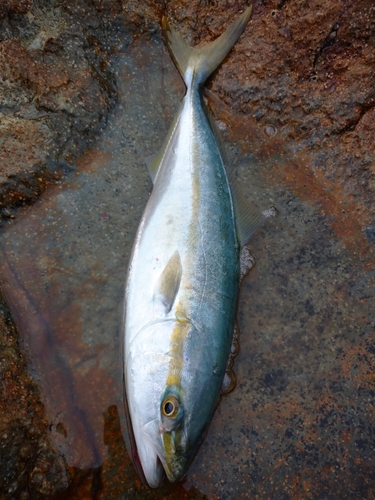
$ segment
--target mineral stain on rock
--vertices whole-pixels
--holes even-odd
[[[262,209],[275,204],[281,216],[256,234],[251,245],[258,264],[242,284],[238,316],[241,351],[234,365],[238,387],[220,403],[206,439],[184,483],[152,492],[140,484],[124,448],[118,333],[127,260],[137,225],[151,187],[143,160],[159,148],[184,90],[161,41],[158,22],[164,6],[175,27],[193,44],[213,40],[247,3],[221,2],[118,2],[74,0],[5,2],[0,7],[0,153],[1,251],[0,264],[2,300],[0,306],[1,420],[0,491],[4,498],[260,498],[357,498],[370,499],[375,496],[374,409],[375,281],[374,236],[374,119],[375,10],[369,2],[254,2],[254,14],[246,33],[213,78],[208,99],[228,144],[228,156],[245,194]]]

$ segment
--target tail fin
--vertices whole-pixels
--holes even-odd
[[[170,24],[167,19],[163,16],[162,24],[164,37],[172,58],[176,66],[184,80],[186,85],[190,86],[194,74],[194,82],[201,85],[219,65],[230,51],[244,30],[251,16],[253,6],[249,6],[242,15],[238,17],[226,31],[213,42],[202,47],[195,48],[188,45],[180,35]]]

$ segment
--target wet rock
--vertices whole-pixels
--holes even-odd
[[[31,4],[31,0],[5,0],[1,3],[0,10],[0,19],[10,14],[25,14],[29,11]]]
[[[0,21],[0,64],[2,77],[0,81],[0,125],[2,132],[0,139],[0,218],[7,219],[13,207],[34,202],[46,188],[42,185],[55,181],[64,171],[72,169],[78,156],[95,141],[95,135],[105,126],[106,116],[116,97],[115,79],[108,65],[109,54],[128,39],[124,24],[121,31],[122,40],[111,38],[111,30],[119,35],[119,30],[112,27],[106,31],[106,22],[112,21],[114,26],[120,10],[119,4],[107,5],[103,2],[88,6],[85,2],[68,2],[63,4],[53,2],[23,2],[16,8],[10,2]],[[39,188],[35,189],[35,178],[41,179]]]
[[[40,449],[30,462],[29,434],[46,427],[45,411],[35,392],[28,408],[38,408],[15,427],[6,416],[3,427],[9,459],[3,484],[7,495],[25,492],[24,477],[33,493],[52,497],[63,487],[67,498],[160,498],[320,498],[373,498],[375,489],[373,440],[374,306],[374,79],[375,11],[370,2],[327,2],[255,1],[252,19],[243,36],[211,80],[209,102],[229,143],[228,152],[245,193],[263,209],[275,204],[281,216],[255,237],[251,245],[258,264],[244,282],[239,308],[241,350],[234,366],[238,382],[236,390],[221,402],[208,434],[183,486],[165,485],[161,492],[150,492],[137,478],[124,449],[115,378],[102,375],[118,368],[110,333],[120,316],[121,285],[136,226],[151,187],[142,159],[156,151],[184,89],[161,45],[159,21],[164,8],[178,30],[193,44],[209,42],[223,31],[248,2],[204,1],[155,2],[70,0],[61,5],[56,2],[3,2],[0,14],[1,68],[0,88],[1,136],[0,197],[3,218],[19,217],[19,226],[14,225],[4,252],[33,297],[32,308],[38,300],[47,320],[43,328],[23,314],[19,323],[36,329],[34,371],[45,361],[48,369],[58,362],[50,378],[49,397],[59,403],[61,381],[75,383],[66,413],[52,422],[53,443],[40,431]],[[75,408],[74,394],[86,412],[93,409],[89,421],[94,447],[83,447],[88,426],[80,424],[75,443],[79,458],[95,455],[92,468],[84,471],[64,465],[58,452],[74,450],[69,409]],[[103,133],[111,105],[119,97],[124,129]],[[134,59],[121,73],[111,57],[122,55],[134,35]],[[57,324],[57,346],[52,362],[43,347],[51,335],[45,325]],[[23,371],[15,388],[13,372],[6,382],[16,391],[33,384]],[[62,263],[60,243],[63,239],[77,268]],[[22,257],[26,239],[38,249],[29,263]],[[5,364],[21,355],[16,340],[14,350],[3,349]],[[6,411],[13,415],[22,414],[17,392]],[[31,303],[8,293],[12,311]],[[53,254],[46,256],[42,244],[50,237],[56,237]],[[13,207],[42,198],[39,206],[18,212]],[[50,185],[73,171],[82,175],[78,181],[71,175],[66,184]],[[37,226],[41,222],[37,245],[30,236]],[[100,319],[94,320],[94,311],[100,296]],[[123,150],[116,165],[115,143]],[[99,138],[115,138],[113,143],[100,143]],[[9,338],[5,324],[1,343]],[[104,395],[97,389],[105,379]],[[136,67],[137,82],[129,76]],[[109,123],[117,126],[115,113]],[[92,335],[96,327],[105,333]],[[104,268],[111,279],[103,278]],[[121,96],[117,93],[122,78]]]
[[[373,73],[375,40],[369,34],[375,25],[375,11],[367,2],[352,3],[344,7],[340,1],[334,2],[310,2],[309,6],[294,2],[281,2],[279,7],[271,2],[256,3],[251,24],[237,47],[238,53],[229,56],[228,60],[219,70],[211,88],[228,103],[229,110],[235,109],[261,126],[267,127],[271,124],[278,129],[279,144],[288,149],[291,158],[300,156],[305,168],[335,198],[336,202],[355,212],[361,226],[368,224],[374,218],[374,205],[370,202],[375,198],[373,160],[368,153],[374,149],[374,141],[369,124],[374,105],[373,90],[375,82]]]

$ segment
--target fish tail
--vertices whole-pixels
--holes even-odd
[[[193,83],[197,85],[202,85],[209,76],[221,63],[242,34],[251,16],[253,6],[249,6],[242,15],[238,17],[226,31],[213,42],[202,47],[193,47],[189,46],[177,31],[173,27],[165,17],[163,17],[162,24],[164,37],[172,58],[176,66],[184,80],[187,87],[190,87]]]

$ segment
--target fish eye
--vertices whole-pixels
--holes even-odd
[[[164,400],[161,405],[162,413],[165,417],[171,418],[175,418],[177,416],[179,407],[179,403],[176,397],[172,395],[168,395]]]

